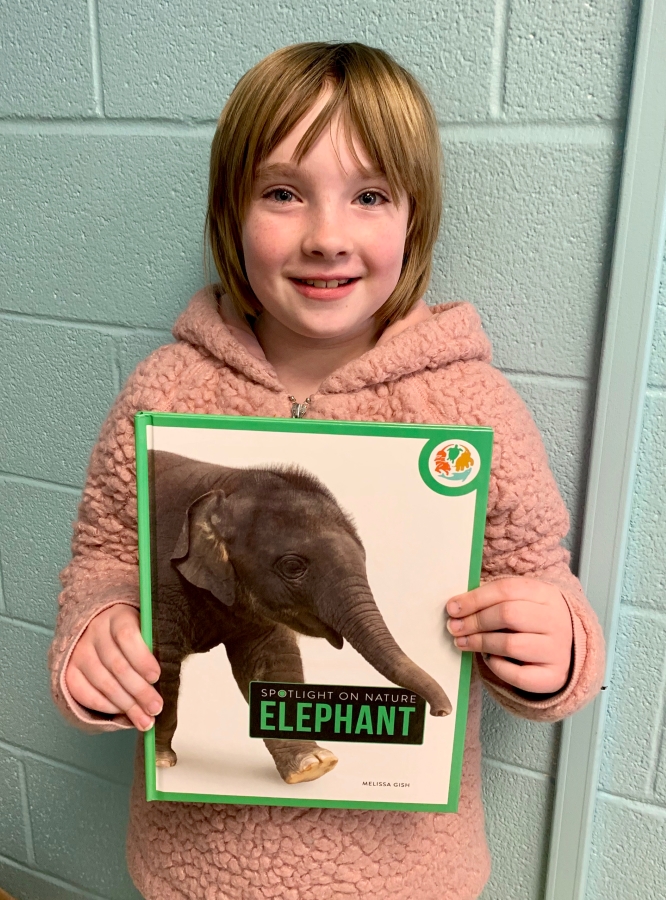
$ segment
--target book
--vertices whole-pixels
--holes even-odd
[[[141,412],[136,417],[138,528],[142,635],[161,665],[159,689],[165,706],[145,738],[146,799],[240,804],[456,812],[459,798],[472,654],[458,650],[446,628],[445,604],[449,597],[479,585],[492,448],[490,428]]]

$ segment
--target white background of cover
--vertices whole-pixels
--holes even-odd
[[[454,713],[443,719],[427,715],[424,745],[414,746],[321,742],[340,758],[336,769],[314,782],[290,786],[282,782],[262,741],[248,738],[248,710],[232,676],[223,646],[187,659],[183,666],[179,707],[179,722],[173,745],[180,761],[173,769],[157,769],[157,789],[163,792],[386,802],[446,804],[448,796],[461,656],[444,630],[443,606],[448,597],[467,589],[476,491],[456,498],[439,494],[426,487],[418,471],[419,454],[425,443],[424,439],[182,428],[151,426],[148,430],[148,446],[223,465],[242,467],[291,463],[295,461],[321,479],[355,523],[366,550],[368,580],[387,625],[404,651],[442,685],[453,703]],[[378,686],[389,684],[348,644],[339,652],[322,639],[300,637],[306,682]],[[389,782],[391,787],[363,787],[362,781]],[[393,783],[410,783],[408,788],[393,787]]]

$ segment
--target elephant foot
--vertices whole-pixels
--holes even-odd
[[[169,749],[156,749],[155,758],[155,763],[156,767],[168,768],[176,765],[177,761],[177,755],[172,749],[168,748]]]
[[[273,746],[269,748],[279,774],[287,784],[295,784],[315,780],[326,774],[334,768],[338,761],[337,757],[329,750],[319,747],[315,742],[298,742],[298,746],[294,746],[294,742],[279,742],[288,745],[279,747]]]
[[[280,773],[286,783],[293,784],[315,780],[326,774],[336,766],[338,759],[331,751],[323,748],[318,748],[313,751],[306,751],[295,756],[291,763],[290,769],[287,774]]]

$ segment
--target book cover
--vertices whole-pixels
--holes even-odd
[[[459,794],[472,654],[458,651],[445,627],[445,601],[479,584],[493,435],[489,428],[156,413],[136,415],[137,478],[142,635],[161,665],[158,688],[165,706],[145,738],[147,800],[159,800],[315,807],[369,808],[456,812]]]

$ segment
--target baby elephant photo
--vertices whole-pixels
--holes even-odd
[[[251,681],[305,682],[297,634],[324,639],[339,650],[345,639],[377,672],[396,685],[416,692],[428,702],[432,716],[447,716],[453,708],[442,687],[402,651],[387,628],[367,580],[364,548],[355,528],[330,492],[317,478],[300,469],[288,467],[232,468],[198,461],[165,451],[150,451],[154,532],[153,650],[162,670],[157,686],[165,705],[155,724],[156,766],[171,767],[178,761],[171,745],[176,728],[181,665],[188,656],[206,652],[223,643],[236,681],[247,702]],[[265,744],[282,779],[289,784],[315,780],[334,768],[338,757],[313,741],[266,739]]]

